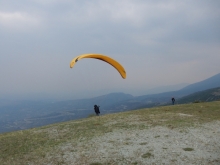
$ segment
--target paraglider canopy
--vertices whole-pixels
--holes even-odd
[[[101,60],[108,63],[114,67],[120,74],[122,77],[123,78],[125,79],[126,77],[126,72],[122,65],[115,60],[107,56],[100,54],[83,54],[81,55],[80,55],[74,58],[70,63],[70,68],[72,68],[76,63],[78,61],[81,59],[86,58],[92,58],[96,59]]]

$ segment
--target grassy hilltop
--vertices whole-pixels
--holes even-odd
[[[220,137],[220,101],[215,102],[187,104],[150,108],[143,109],[105,115],[98,117],[95,116],[80,120],[70,121],[27,130],[0,134],[0,164],[4,165],[47,164],[53,165],[68,164],[104,165],[105,164],[163,164],[220,164],[220,147],[219,143]]]

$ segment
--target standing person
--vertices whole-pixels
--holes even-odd
[[[172,103],[174,106],[175,100],[174,96],[171,100],[172,100]]]
[[[99,116],[100,112],[99,107],[101,106],[94,105],[94,109],[97,116]]]

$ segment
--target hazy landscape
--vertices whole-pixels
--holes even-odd
[[[96,104],[100,105],[101,114],[106,114],[131,110],[143,108],[167,105],[171,105],[171,98],[174,97],[176,98],[176,104],[191,103],[196,101],[201,102],[215,101],[220,99],[220,74],[219,74],[197,83],[191,84],[179,90],[162,93],[147,95],[137,96],[133,96],[129,94],[119,93],[113,93],[104,95],[97,97],[85,99],[70,100],[62,101],[51,101],[46,100],[42,101],[32,100],[0,100],[0,110],[1,114],[0,119],[0,133],[26,129],[31,128],[42,126],[49,124],[71,120],[85,118],[90,115],[94,114],[93,106]]]

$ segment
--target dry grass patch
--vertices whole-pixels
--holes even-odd
[[[144,154],[143,153],[142,158],[149,158],[155,156],[149,152],[148,152]]]
[[[183,148],[184,151],[193,151],[195,149],[191,148]]]

